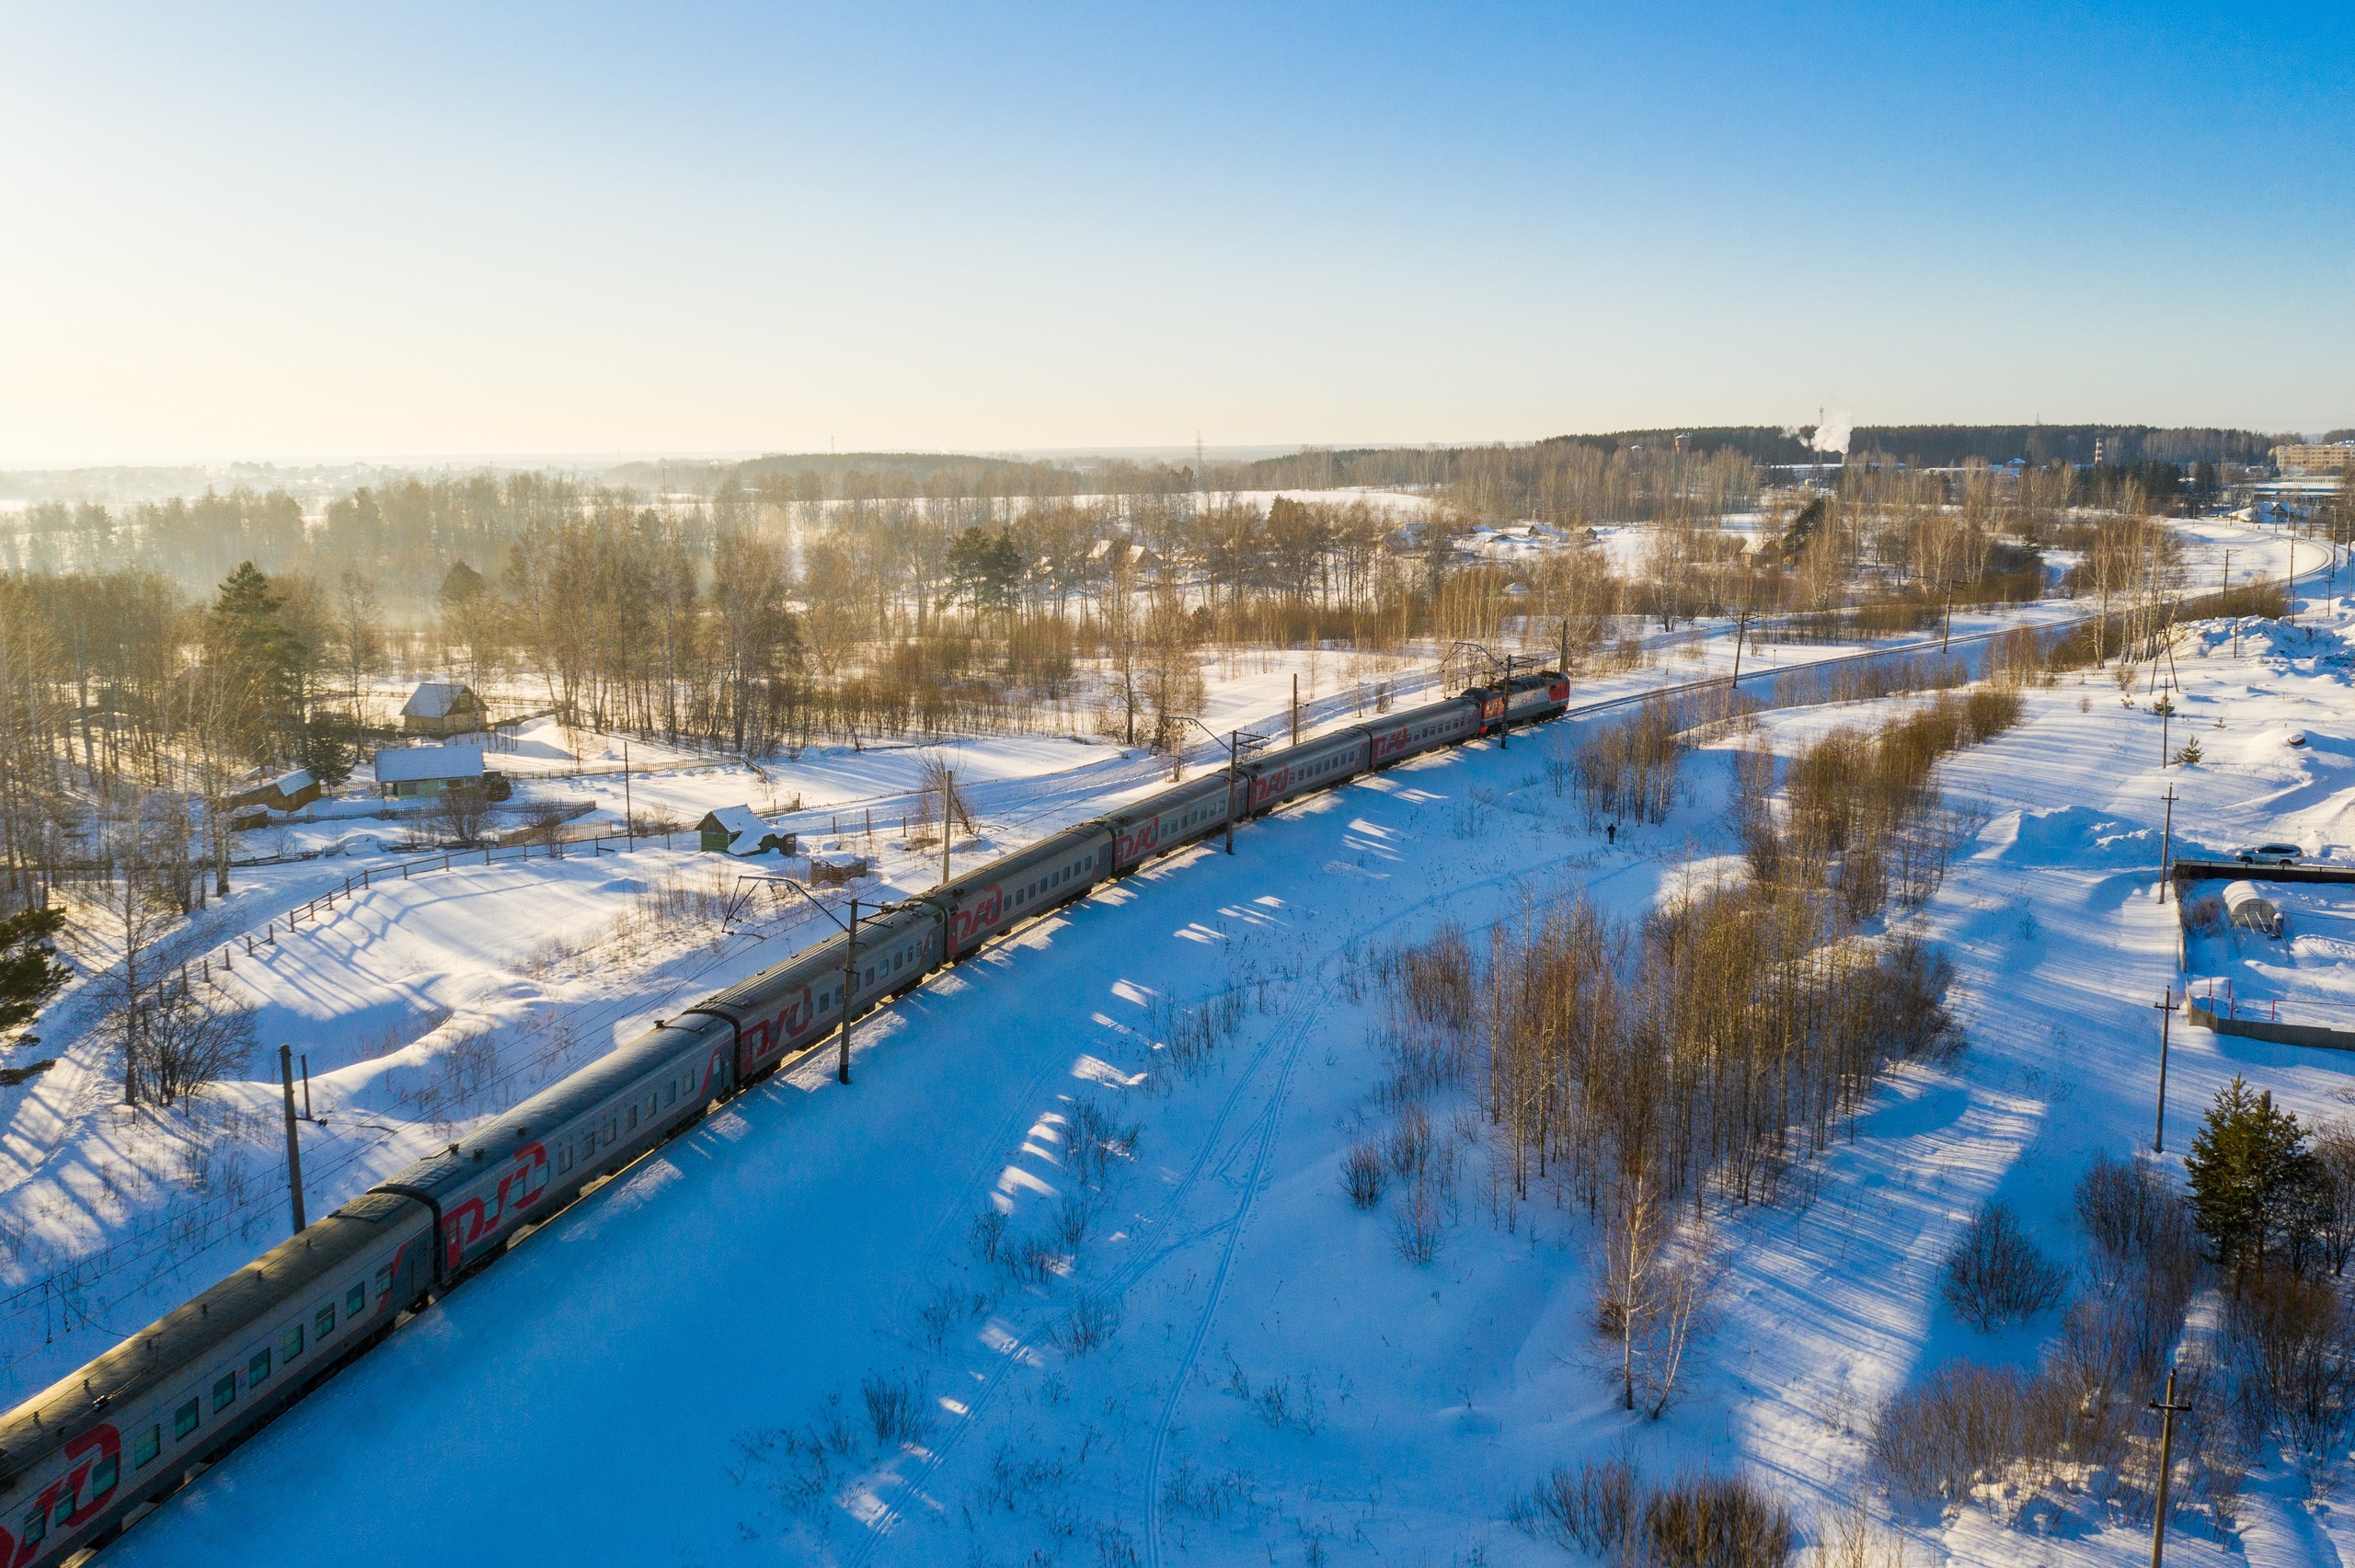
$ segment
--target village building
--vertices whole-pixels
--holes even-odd
[[[379,750],[374,756],[374,771],[381,796],[387,798],[434,797],[452,786],[472,784],[486,784],[491,799],[506,798],[510,786],[503,775],[486,771],[481,747],[434,746]]]
[[[320,798],[322,789],[315,776],[307,769],[295,769],[229,795],[224,803],[232,811],[256,809],[292,812]]]
[[[697,825],[701,850],[746,856],[774,851],[787,854],[796,853],[798,835],[773,828],[753,813],[748,805],[718,807],[706,814]]]
[[[466,685],[457,682],[429,681],[420,683],[402,709],[403,727],[408,733],[441,737],[475,733],[488,728],[488,709],[480,698]]]

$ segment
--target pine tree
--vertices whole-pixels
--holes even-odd
[[[2262,1270],[2270,1259],[2299,1267],[2308,1251],[2321,1173],[2294,1115],[2275,1108],[2270,1093],[2254,1093],[2239,1075],[2219,1093],[2186,1162],[2195,1220],[2219,1263],[2237,1270]]]
[[[33,909],[0,920],[0,1033],[31,1021],[41,1005],[70,978],[71,970],[58,958],[51,940],[64,927],[63,910]],[[37,1044],[37,1036],[26,1036],[18,1044]]]

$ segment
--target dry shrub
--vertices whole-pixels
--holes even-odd
[[[2067,1271],[2042,1256],[2005,1205],[1990,1202],[1978,1210],[1947,1258],[1942,1294],[1958,1316],[1983,1333],[2005,1323],[2031,1317],[2057,1304],[2065,1293]]]
[[[1378,1205],[1388,1184],[1387,1163],[1381,1149],[1371,1140],[1361,1139],[1350,1146],[1343,1159],[1343,1182],[1353,1206],[1361,1210],[1371,1209]]]
[[[1100,1187],[1108,1181],[1116,1162],[1132,1159],[1143,1125],[1120,1126],[1099,1100],[1083,1099],[1074,1105],[1065,1127],[1067,1168],[1072,1175],[1085,1185]]]
[[[877,1373],[868,1375],[862,1382],[862,1393],[879,1447],[888,1449],[899,1444],[920,1444],[932,1431],[935,1420],[924,1380]]]
[[[2276,1268],[2239,1282],[2227,1301],[2223,1345],[2223,1357],[2234,1379],[2234,1409],[2246,1441],[2274,1435],[2309,1467],[2337,1457],[2355,1422],[2355,1314],[2333,1282]]]
[[[1418,1170],[1411,1183],[1404,1185],[1393,1221],[1394,1240],[1401,1257],[1416,1266],[1427,1265],[1435,1258],[1444,1238],[1445,1224],[1442,1197],[1438,1184],[1428,1171]]]
[[[1997,1474],[2017,1460],[2049,1461],[2057,1457],[2066,1423],[2053,1387],[2032,1372],[1963,1361],[1942,1367],[1917,1387],[1893,1396],[1878,1413],[1871,1437],[1871,1458],[1878,1475],[1897,1493],[1922,1500],[1965,1501],[1978,1479]]]
[[[1744,1477],[1689,1474],[1653,1492],[1644,1505],[1643,1536],[1649,1562],[1660,1568],[1780,1568],[1791,1553],[1795,1528],[1787,1507]]]
[[[1626,819],[1655,823],[1663,822],[1672,802],[1680,764],[1688,744],[1675,704],[1664,696],[1652,696],[1639,704],[1636,715],[1617,723],[1590,726],[1580,734],[1570,752],[1570,774],[1575,783],[1589,832],[1609,820]]]
[[[1394,1001],[1406,1020],[1429,1029],[1460,1033],[1472,1027],[1478,1018],[1471,950],[1461,928],[1451,921],[1442,925],[1428,943],[1403,949],[1397,954]]]
[[[1539,1481],[1531,1494],[1509,1505],[1508,1519],[1528,1534],[1607,1560],[1632,1541],[1642,1517],[1646,1493],[1635,1467],[1624,1460],[1585,1461],[1575,1470],[1559,1466]]]
[[[1508,1507],[1508,1520],[1526,1534],[1603,1560],[1644,1564],[1648,1568],[1780,1568],[1791,1553],[1795,1531],[1790,1512],[1781,1502],[1744,1477],[1689,1473],[1657,1487],[1647,1485],[1634,1466],[1622,1459],[1557,1468]]]
[[[2110,1289],[2138,1268],[2156,1267],[2187,1274],[2197,1266],[2196,1240],[2186,1207],[2157,1165],[2143,1161],[2121,1162],[2097,1151],[2074,1190],[2075,1216],[2095,1248],[2094,1273],[2097,1287]]]
[[[2223,934],[2227,925],[2224,909],[2220,898],[2213,895],[2205,895],[2180,904],[2182,923],[2194,935],[2213,936]]]

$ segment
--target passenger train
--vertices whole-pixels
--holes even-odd
[[[0,1424],[0,1568],[29,1568],[109,1540],[128,1523],[422,1306],[499,1256],[512,1238],[697,1120],[712,1106],[1013,926],[1067,903],[1147,861],[1299,797],[1421,753],[1563,713],[1568,682],[1545,670],[1254,757],[1048,837],[856,925],[856,939],[840,934],[695,1004],[480,1128],[470,1140],[403,1170],[14,1410]]]

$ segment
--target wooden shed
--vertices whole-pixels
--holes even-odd
[[[314,775],[306,769],[296,769],[243,790],[227,797],[225,804],[233,810],[258,808],[290,813],[320,798],[321,787]]]
[[[774,851],[791,855],[797,849],[797,834],[770,827],[745,805],[716,808],[706,815],[697,825],[702,850],[744,856]]]

